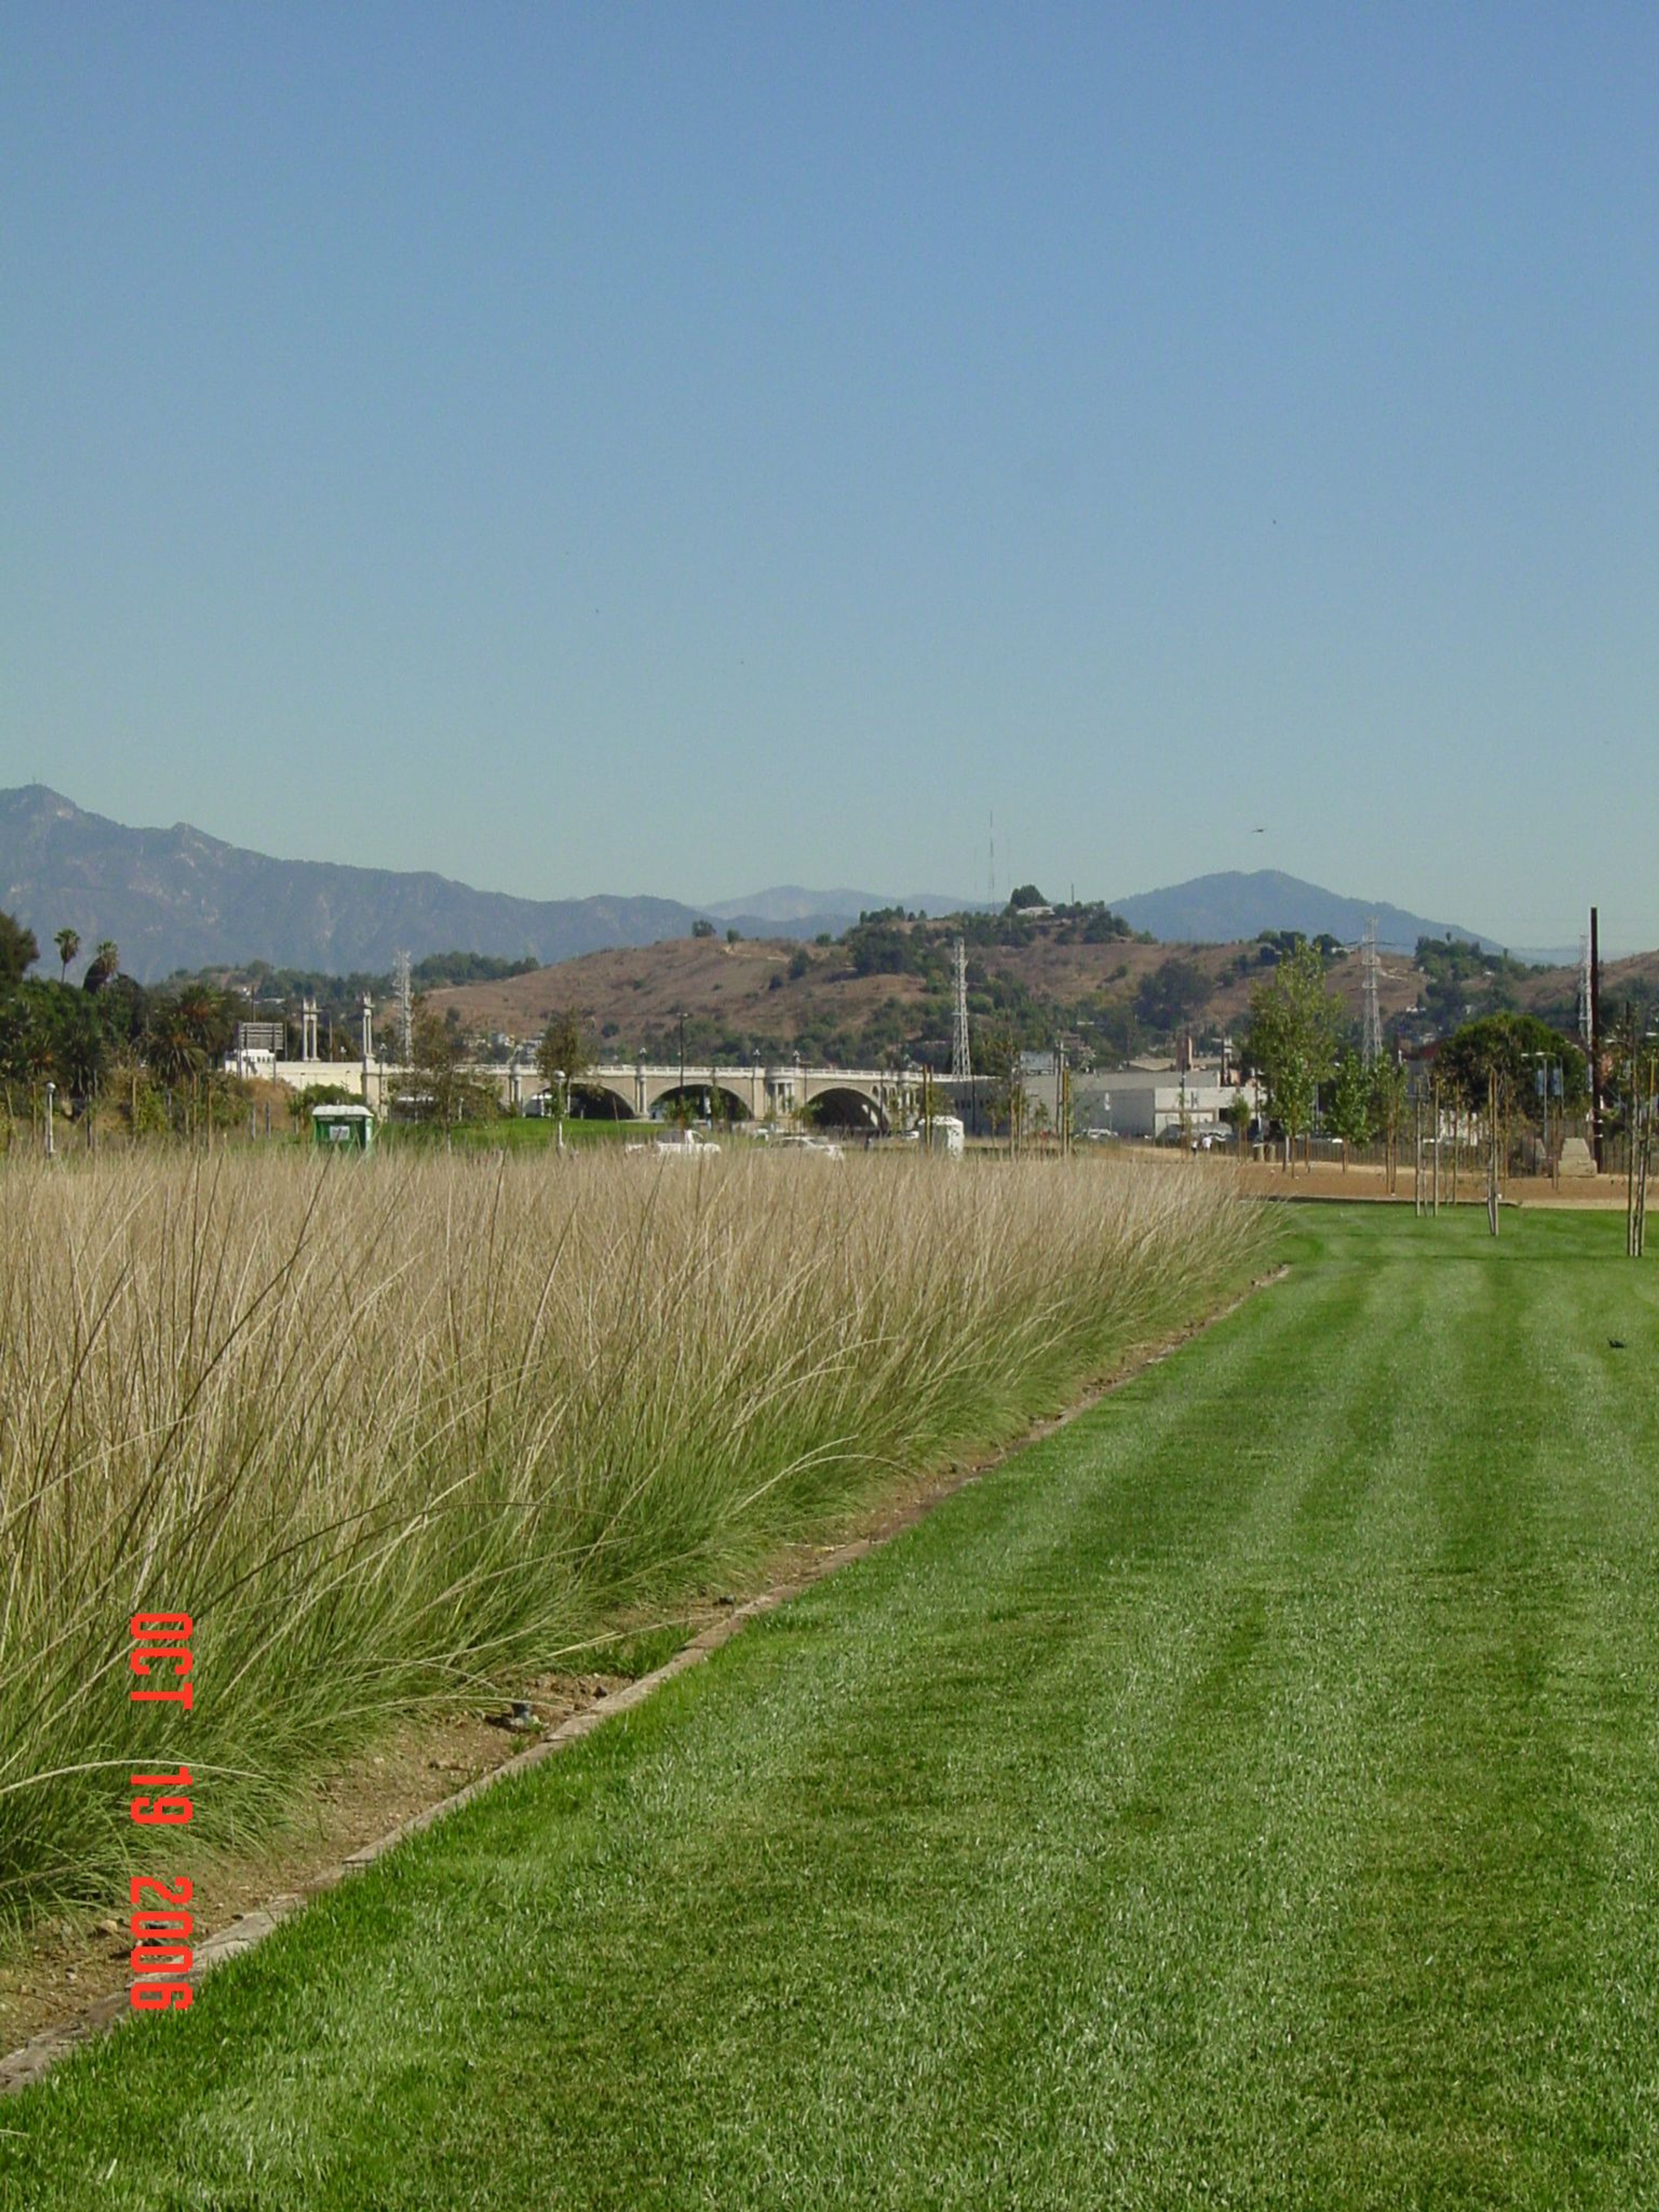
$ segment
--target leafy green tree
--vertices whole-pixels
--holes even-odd
[[[471,1071],[468,1042],[451,1009],[444,1017],[417,1000],[412,1024],[412,1059],[410,1069],[397,1084],[393,1093],[410,1105],[421,1118],[435,1121],[447,1128],[459,1121],[491,1120],[500,1114],[500,1102],[492,1085]]]
[[[562,1107],[568,1101],[569,1091],[582,1072],[592,1062],[586,1038],[584,1017],[574,1009],[554,1012],[544,1028],[537,1047],[536,1064],[539,1076],[550,1092],[563,1092],[559,1103]]]
[[[1018,1036],[1005,1028],[996,1028],[982,1033],[975,1046],[976,1069],[987,1084],[988,1108],[994,1122],[1004,1122],[1016,1135],[1024,1120],[1025,1103]]]
[[[1010,910],[1014,911],[1046,906],[1048,902],[1040,890],[1035,884],[1029,883],[1014,888],[1008,902]]]
[[[1320,1090],[1334,1071],[1339,1041],[1347,1023],[1342,1000],[1326,988],[1324,962],[1317,946],[1301,939],[1253,991],[1243,1049],[1248,1062],[1260,1073],[1267,1088],[1271,1111],[1286,1136],[1287,1164],[1295,1141],[1310,1132]]]
[[[33,1085],[52,1073],[52,1025],[46,1018],[41,986],[25,982],[13,989],[0,1006],[0,1069],[8,1085]]]
[[[1135,994],[1134,1012],[1140,1021],[1157,1032],[1166,1033],[1181,1029],[1205,1006],[1211,994],[1211,981],[1202,968],[1185,957],[1173,956],[1142,978]]]
[[[86,1099],[96,1091],[112,1057],[113,1042],[96,1003],[59,981],[55,1016],[52,1053],[60,1079],[72,1096]]]
[[[1358,1054],[1346,1047],[1338,1056],[1330,1114],[1331,1123],[1343,1144],[1343,1170],[1347,1170],[1349,1147],[1367,1143],[1372,1135],[1373,1088],[1370,1073]]]
[[[506,958],[455,950],[426,956],[411,965],[411,981],[416,990],[423,992],[448,986],[507,979],[536,970],[540,963],[532,957]],[[313,975],[304,979],[313,995],[319,995],[319,988],[333,982],[344,982],[343,999],[348,1004],[360,1000],[365,989],[378,995],[392,989],[392,977],[354,974],[343,979]]]
[[[1547,1058],[1560,1063],[1563,1078],[1563,1104],[1569,1109],[1583,1107],[1589,1097],[1588,1066],[1583,1051],[1534,1016],[1500,1012],[1464,1024],[1443,1043],[1437,1059],[1437,1075],[1452,1097],[1476,1113],[1485,1109],[1490,1079],[1496,1079],[1502,1112],[1527,1107],[1534,1096],[1536,1072]]]
[[[0,988],[6,988],[21,983],[27,969],[39,958],[39,945],[33,933],[21,925],[9,914],[0,912]]]
[[[68,967],[78,955],[81,946],[81,939],[78,933],[72,927],[65,927],[56,932],[53,942],[59,954],[61,964],[60,981],[66,981]]]
[[[1088,945],[1116,941],[1132,937],[1133,933],[1130,925],[1121,916],[1102,904],[1091,908],[1082,927],[1081,941]]]

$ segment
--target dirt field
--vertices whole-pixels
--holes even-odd
[[[1280,1167],[1250,1162],[1237,1170],[1242,1187],[1249,1195],[1285,1200],[1352,1202],[1388,1201],[1390,1197],[1382,1168],[1357,1164],[1346,1170],[1323,1163],[1288,1174]],[[1562,1182],[1557,1189],[1546,1178],[1515,1177],[1505,1181],[1501,1194],[1505,1204],[1576,1209],[1623,1210],[1627,1201],[1623,1177],[1603,1176]],[[1458,1178],[1457,1201],[1460,1207],[1485,1206],[1485,1182],[1466,1170]],[[1409,1206],[1413,1202],[1413,1176],[1409,1162],[1400,1167],[1392,1200]],[[1451,1204],[1449,1174],[1443,1176],[1441,1203],[1443,1209]]]

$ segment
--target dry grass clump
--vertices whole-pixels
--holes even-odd
[[[764,1158],[319,1161],[295,1155],[11,1167],[0,1181],[0,1911],[105,1899],[132,1841],[125,1778],[134,1759],[187,1760],[219,1838],[277,1817],[295,1773],[348,1750],[379,1717],[428,1699],[459,1703],[574,1649],[625,1607],[672,1606],[714,1577],[742,1572],[781,1539],[823,1527],[882,1479],[1004,1435],[1239,1276],[1260,1234],[1255,1216],[1207,1176],[1075,1165]],[[143,1609],[189,1611],[197,1621],[194,1711],[131,1705],[126,1622]]]

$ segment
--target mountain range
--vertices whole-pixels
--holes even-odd
[[[1278,871],[1216,872],[1170,887],[1108,902],[1138,930],[1145,930],[1160,940],[1217,943],[1254,939],[1265,931],[1295,929],[1312,938],[1326,933],[1346,944],[1361,940],[1370,919],[1376,920],[1380,946],[1410,952],[1420,936],[1460,938],[1493,952],[1503,948],[1465,927],[1429,920],[1383,901],[1348,898]]]
[[[435,874],[276,859],[216,839],[185,823],[166,829],[134,829],[84,810],[41,784],[0,791],[0,906],[33,930],[44,950],[64,926],[78,933],[85,954],[105,938],[117,942],[125,971],[145,982],[177,970],[251,963],[343,973],[387,971],[399,949],[421,956],[454,949],[550,963],[605,948],[641,945],[687,934],[700,919],[754,935],[807,938],[842,930],[863,911],[894,905],[939,915],[984,904],[939,893],[889,896],[866,891],[781,886],[701,908],[659,897],[606,896],[542,902],[477,890]],[[1283,928],[1355,941],[1374,914],[1382,944],[1409,950],[1419,935],[1464,937],[1497,949],[1471,931],[1415,915],[1385,902],[1352,900],[1286,875],[1267,872],[1212,875],[1109,902],[1134,927],[1165,941],[1229,942]]]

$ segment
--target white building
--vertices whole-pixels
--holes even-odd
[[[1074,1127],[1079,1133],[1108,1132],[1121,1137],[1154,1141],[1184,1127],[1189,1131],[1220,1127],[1241,1090],[1255,1117],[1261,1112],[1261,1097],[1255,1079],[1222,1081],[1218,1067],[1197,1067],[1188,1071],[1128,1067],[1073,1076],[1072,1100]]]

